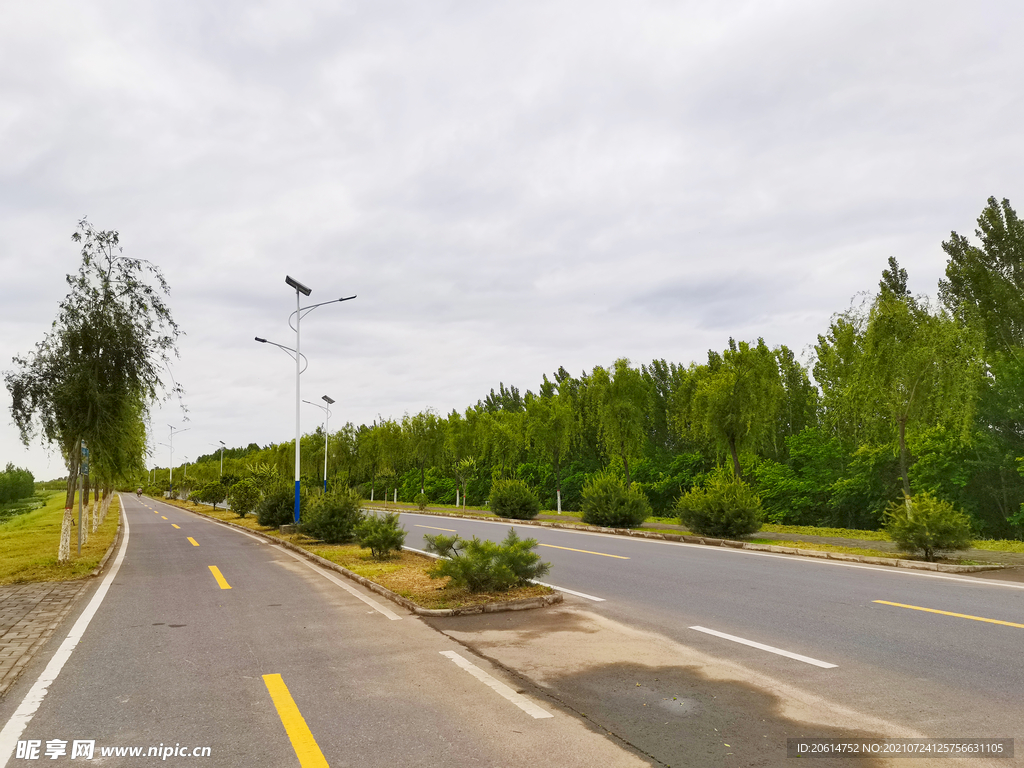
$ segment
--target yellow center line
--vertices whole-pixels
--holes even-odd
[[[262,677],[299,761],[300,768],[330,768],[280,674],[269,674]]]
[[[196,542],[194,538],[190,537],[187,537],[189,542],[194,546],[199,546],[198,542]]]
[[[179,528],[181,527],[176,524],[172,524],[172,528],[173,527],[177,529],[181,529]]]
[[[162,519],[166,520],[169,519],[165,516],[161,516]]]
[[[553,548],[583,553],[591,554],[620,559],[630,559],[629,557],[613,555],[611,554],[595,552],[590,551],[559,546],[541,543],[537,546]]]
[[[876,600],[875,603],[915,610],[967,619],[1019,628],[1024,628],[1024,624],[1017,623],[951,612],[904,604],[880,600]]]
[[[416,528],[417,527],[439,530],[452,532],[456,532],[455,529],[439,528],[440,527],[429,526],[414,524]]]
[[[221,573],[217,566],[210,565],[209,569],[220,586],[221,589],[230,589],[232,588]]]

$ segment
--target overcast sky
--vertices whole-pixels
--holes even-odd
[[[100,229],[119,229],[125,253],[156,263],[171,283],[171,307],[185,334],[172,375],[186,388],[187,422],[174,402],[153,412],[155,462],[166,467],[169,425],[190,430],[175,437],[175,463],[227,446],[286,441],[294,436],[295,366],[284,352],[253,341],[257,335],[294,347],[287,320],[296,303],[286,273],[313,288],[307,303],[358,294],[355,301],[319,308],[302,323],[303,399],[335,398],[331,428],[432,408],[443,414],[473,404],[501,381],[529,390],[561,365],[575,374],[616,360],[698,362],[733,337],[806,350],[857,291],[873,290],[890,255],[908,269],[912,291],[934,295],[946,261],[940,245],[952,229],[970,236],[989,195],[1024,207],[1021,140],[1024,9],[1018,2],[769,2],[575,2],[284,2],[35,1],[0,5],[0,371],[44,337],[81,257],[70,237],[82,215]],[[44,479],[65,474],[59,452],[21,446],[2,389],[0,456]],[[303,404],[302,431],[315,429],[323,414]]]

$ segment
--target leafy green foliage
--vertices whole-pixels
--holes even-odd
[[[280,486],[263,497],[256,509],[257,522],[262,526],[269,527],[277,527],[294,523],[294,489],[286,486]],[[300,496],[300,519],[302,512],[301,501],[303,501]]]
[[[203,503],[210,504],[216,509],[216,505],[225,501],[227,494],[227,490],[220,482],[212,482],[206,484],[191,494],[191,498],[196,501]]]
[[[533,490],[524,482],[518,479],[503,479],[495,481],[492,485],[490,496],[490,508],[497,516],[514,519],[532,519],[540,512],[540,502]]]
[[[457,536],[426,536],[428,550],[442,557],[429,572],[432,578],[449,577],[451,586],[468,589],[474,592],[487,592],[506,591],[514,587],[526,584],[547,574],[550,569],[550,563],[543,563],[533,550],[537,545],[536,539],[520,539],[512,527],[503,542],[499,544],[474,537],[468,541]]]
[[[970,519],[948,502],[936,498],[925,491],[901,502],[894,502],[885,513],[885,529],[889,536],[902,550],[912,552],[920,551],[926,560],[935,561],[937,552],[966,549],[971,546],[972,538]]]
[[[609,473],[602,473],[594,476],[583,489],[583,510],[582,521],[587,524],[615,528],[630,528],[639,527],[651,514],[651,507],[645,495],[635,487],[628,488],[620,478]]]
[[[677,506],[680,523],[695,533],[719,537],[734,538],[744,536],[759,530],[762,524],[762,507],[760,498],[744,481],[727,478],[721,473],[707,481],[704,487],[696,488],[680,497]]]
[[[399,516],[395,513],[389,513],[383,516],[367,515],[363,521],[356,526],[355,533],[361,548],[370,548],[372,557],[377,560],[388,559],[392,553],[402,549],[407,532],[399,526]]]
[[[5,470],[0,473],[0,504],[5,504],[17,500],[31,498],[35,491],[34,477],[30,471],[15,467],[12,463],[8,463]]]
[[[246,478],[239,481],[231,486],[228,496],[228,502],[231,508],[238,516],[243,518],[254,510],[260,502],[261,496],[259,489],[253,481]]]
[[[418,493],[415,498],[415,502],[419,510],[426,510],[429,502],[428,496],[424,493]]]
[[[775,355],[760,338],[756,346],[730,339],[729,348],[720,354],[709,350],[707,366],[694,366],[686,388],[680,391],[675,399],[674,414],[677,428],[696,437],[706,437],[731,456],[735,478],[741,477],[739,452],[762,447],[774,433],[777,415],[785,393],[781,382],[778,363]]]
[[[302,517],[301,530],[307,535],[330,544],[351,542],[355,535],[355,529],[365,519],[361,509],[362,500],[354,490],[344,489],[317,496],[311,499]]]

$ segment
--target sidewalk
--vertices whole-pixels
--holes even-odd
[[[90,583],[89,578],[66,582],[40,582],[0,586],[0,698],[10,688],[38,649],[49,639],[70,611],[78,597],[82,594]]]

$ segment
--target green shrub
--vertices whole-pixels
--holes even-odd
[[[540,503],[535,493],[522,480],[514,479],[497,480],[492,484],[489,500],[490,509],[495,514],[501,517],[516,519],[532,519],[540,512]]]
[[[475,536],[470,540],[461,539],[458,535],[447,537],[443,535],[425,536],[428,550],[443,557],[428,571],[431,578],[449,577],[451,586],[468,589],[474,592],[506,591],[514,587],[526,584],[532,580],[543,576],[550,571],[550,563],[541,563],[539,555],[532,551],[538,545],[535,539],[519,539],[513,527],[501,544],[479,539]]]
[[[304,534],[330,544],[351,542],[355,535],[355,529],[363,520],[364,515],[361,511],[361,499],[355,491],[347,489],[313,497],[302,517],[301,529]]]
[[[254,482],[248,479],[243,479],[231,486],[227,500],[230,507],[239,517],[243,518],[254,510],[260,501],[260,491]]]
[[[370,548],[373,559],[382,560],[389,558],[392,552],[398,551],[402,548],[406,535],[406,531],[399,527],[399,519],[397,513],[389,513],[380,517],[373,515],[366,516],[362,522],[356,526],[355,533],[361,548]]]
[[[262,526],[269,527],[277,527],[294,523],[294,489],[286,486],[281,486],[271,491],[261,500],[256,509],[257,522]],[[301,516],[301,498],[300,500],[300,518]]]
[[[696,533],[710,536],[731,538],[744,536],[759,530],[762,524],[762,510],[760,498],[746,483],[719,475],[711,477],[702,488],[695,488],[679,498],[676,507],[681,524]]]
[[[428,499],[427,495],[421,492],[415,496],[415,502],[417,506],[420,510],[426,510],[428,505]]]
[[[970,519],[948,502],[936,498],[927,492],[921,492],[909,499],[891,504],[884,514],[884,529],[901,550],[912,552],[921,551],[926,561],[935,561],[937,552],[968,549],[972,542]]]
[[[212,482],[204,485],[199,489],[191,493],[190,499],[202,503],[211,504],[216,509],[217,504],[224,502],[227,495],[227,490],[218,482]]]
[[[644,493],[635,487],[627,489],[623,481],[616,476],[602,473],[593,476],[585,485],[582,492],[583,522],[588,524],[616,528],[630,528],[639,527],[651,514],[651,507]]]

